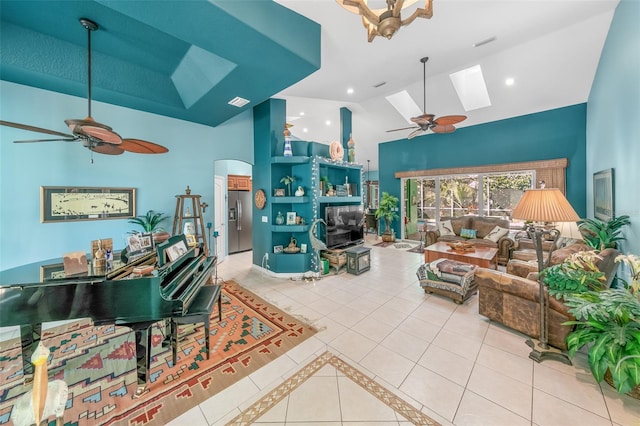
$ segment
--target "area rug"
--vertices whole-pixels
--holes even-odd
[[[326,365],[331,365],[353,381],[414,425],[425,425],[436,426],[441,424],[429,417],[413,406],[384,387],[362,372],[337,356],[327,351],[309,363],[291,377],[249,407],[229,422],[225,426],[240,426],[251,425],[318,371]]]
[[[393,246],[397,249],[407,249],[412,247],[412,245],[407,243],[397,243]]]
[[[412,248],[408,250],[408,252],[419,253],[424,253],[425,247],[423,246],[417,245],[419,246],[412,247]]]
[[[395,244],[392,242],[383,242],[385,241],[374,244],[374,246],[379,247],[384,247],[382,248]]]
[[[227,281],[222,289],[223,317],[219,323],[217,309],[212,313],[210,330],[211,348],[210,360],[206,359],[202,326],[188,325],[180,328],[183,338],[179,343],[178,361],[174,367],[170,349],[162,346],[163,330],[155,326],[152,341],[152,365],[147,393],[136,399],[132,398],[136,390],[135,334],[127,327],[109,326],[94,327],[87,319],[51,329],[44,333],[43,342],[51,351],[49,370],[54,373],[51,379],[62,379],[69,385],[69,397],[64,419],[66,425],[162,425],[270,362],[313,335],[317,331],[231,281]],[[19,396],[31,388],[23,385],[20,343],[18,338],[0,343],[0,425],[11,424],[10,416],[13,405]]]

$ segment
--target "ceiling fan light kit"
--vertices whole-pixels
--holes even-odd
[[[337,3],[350,12],[361,16],[364,27],[367,29],[368,37],[368,41],[371,43],[376,36],[380,36],[390,39],[403,26],[408,25],[419,17],[429,19],[433,16],[432,0],[424,0],[424,7],[418,7],[414,11],[408,18],[402,19],[401,12],[405,9],[422,0],[386,0],[387,8],[375,9],[368,8],[368,0],[336,0]]]
[[[435,115],[426,113],[426,64],[429,59],[428,57],[424,57],[419,60],[423,65],[423,114],[416,117],[412,117],[411,120],[419,126],[417,128],[416,126],[390,130],[386,132],[392,132],[396,131],[414,129],[406,138],[410,139],[430,129],[434,133],[453,133],[456,129],[454,125],[466,119],[466,115],[451,115],[435,118]]]
[[[98,24],[86,18],[79,19],[82,26],[87,29],[87,93],[88,115],[83,119],[68,119],[64,121],[73,134],[68,134],[51,130],[28,125],[0,120],[0,125],[41,133],[59,136],[59,139],[44,139],[13,141],[17,143],[32,142],[67,141],[80,141],[83,146],[94,152],[109,155],[120,155],[126,151],[134,153],[147,154],[156,154],[169,152],[166,147],[150,142],[138,139],[124,139],[109,126],[95,121],[91,115],[91,73],[92,69],[91,56],[91,32],[99,28]]]

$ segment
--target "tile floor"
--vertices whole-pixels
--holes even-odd
[[[392,248],[371,247],[371,270],[358,276],[343,273],[326,277],[314,283],[270,276],[252,266],[250,252],[230,256],[218,266],[219,278],[234,280],[270,302],[318,327],[319,333],[271,363],[175,419],[170,425],[224,425],[328,350],[428,416],[444,425],[640,425],[640,401],[619,395],[604,382],[600,387],[592,378],[584,354],[577,354],[572,367],[553,361],[538,364],[530,360],[524,336],[490,321],[478,314],[477,296],[472,297],[465,305],[457,305],[442,296],[425,294],[418,284],[415,272],[423,260],[422,255]],[[264,425],[405,425],[410,423],[330,365],[326,365],[254,423]],[[6,330],[1,338],[12,337],[12,330]],[[367,241],[368,247],[377,241]]]

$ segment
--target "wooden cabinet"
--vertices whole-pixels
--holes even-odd
[[[235,175],[228,175],[227,179],[228,181],[228,190],[252,191],[252,181],[251,176]]]

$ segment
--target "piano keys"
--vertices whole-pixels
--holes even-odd
[[[29,380],[34,369],[29,360],[41,336],[43,322],[91,318],[95,325],[113,324],[130,327],[136,332],[138,368],[138,384],[141,390],[146,386],[147,372],[150,365],[150,326],[159,321],[164,321],[169,326],[168,319],[188,316],[191,312],[200,314],[207,309],[211,311],[216,299],[220,311],[220,296],[221,286],[215,284],[213,278],[217,257],[209,257],[198,247],[193,247],[171,261],[166,251],[176,244],[186,243],[184,235],[177,235],[158,245],[155,252],[130,262],[119,269],[104,275],[91,275],[68,277],[56,279],[34,279],[35,274],[30,267],[22,267],[0,272],[0,327],[20,326],[25,380]],[[142,265],[157,265],[152,276],[136,276],[132,274],[133,268]],[[28,265],[37,268],[40,264]]]

